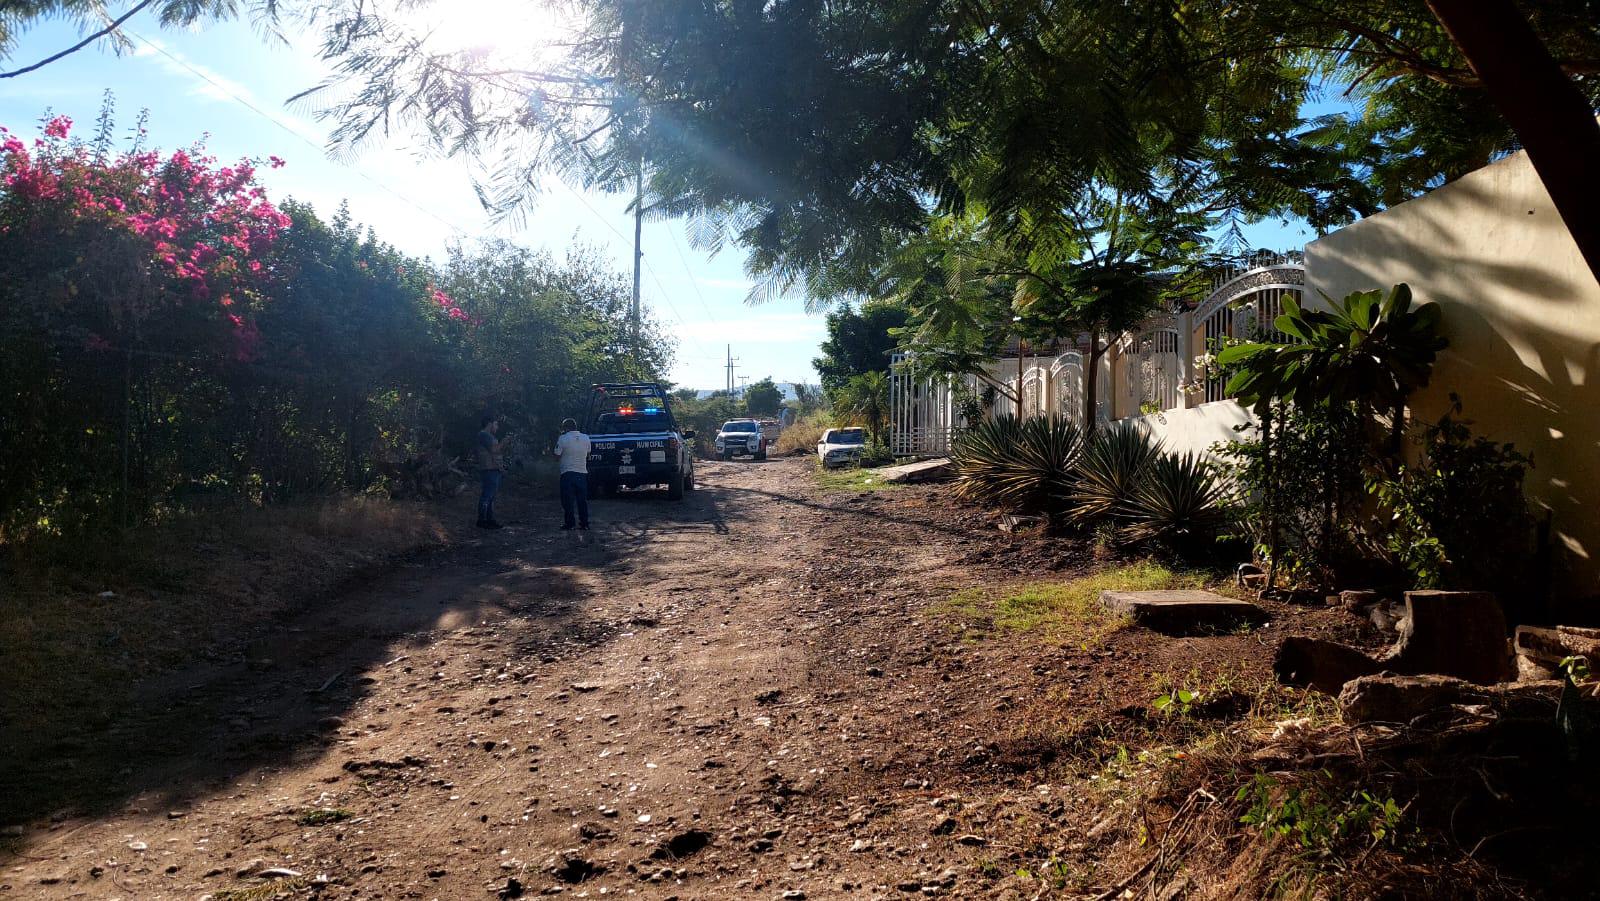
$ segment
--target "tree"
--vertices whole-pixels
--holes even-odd
[[[1290,299],[1273,327],[1293,340],[1285,342],[1251,342],[1224,349],[1218,356],[1219,365],[1237,368],[1228,383],[1228,394],[1253,407],[1262,427],[1260,454],[1270,585],[1275,583],[1280,555],[1278,458],[1281,454],[1278,420],[1285,404],[1324,413],[1310,420],[1325,425],[1353,416],[1357,433],[1365,431],[1373,444],[1375,409],[1390,415],[1392,437],[1387,453],[1368,453],[1365,459],[1376,462],[1388,456],[1397,464],[1403,432],[1405,399],[1428,382],[1437,353],[1448,343],[1439,333],[1440,309],[1432,303],[1412,310],[1410,288],[1402,283],[1389,291],[1352,292],[1330,311],[1303,310]],[[1335,492],[1324,490],[1330,501]]]
[[[490,194],[506,206],[528,201],[529,171],[552,168],[594,184],[616,184],[646,158],[652,195],[672,199],[661,211],[694,219],[704,247],[743,246],[764,298],[794,287],[821,302],[867,294],[871,274],[891,250],[923,231],[929,215],[961,214],[969,203],[983,204],[1001,232],[1055,230],[1067,208],[1097,179],[1137,199],[1164,181],[1204,172],[1211,184],[1210,210],[1237,218],[1299,214],[1321,230],[1399,202],[1524,144],[1550,146],[1535,132],[1509,129],[1483,91],[1505,77],[1466,60],[1432,12],[1462,11],[1479,24],[1516,12],[1508,0],[1479,4],[1416,0],[1205,0],[1176,7],[1168,0],[921,2],[850,0],[826,3],[705,4],[692,0],[586,0],[586,30],[570,69],[514,68],[487,59],[433,52],[360,4],[333,25],[326,52],[355,87],[329,108],[341,119],[340,141],[356,142],[401,117],[423,124],[442,150],[496,153],[500,174]],[[1540,44],[1594,108],[1600,44],[1589,0],[1553,0],[1522,6],[1536,39],[1497,49],[1501,59],[1534,59],[1522,50]],[[1545,97],[1529,96],[1532,81],[1510,88],[1530,111],[1562,100],[1565,135],[1593,132],[1572,92],[1544,77]],[[1328,83],[1364,101],[1362,114],[1303,118],[1302,111]],[[1580,172],[1550,188],[1559,199],[1588,183]],[[532,130],[534,141],[500,141]],[[1574,143],[1571,159],[1593,157]]]
[[[329,490],[433,490],[477,429],[477,415],[487,404],[514,418],[516,431],[545,429],[585,401],[589,383],[627,377],[658,378],[671,362],[671,343],[651,321],[638,348],[630,323],[628,282],[580,247],[563,259],[495,242],[454,248],[442,267],[404,256],[341,211],[326,222],[302,203],[276,207],[255,181],[255,160],[223,165],[196,146],[165,154],[134,143],[118,148],[108,107],[90,140],[75,139],[70,119],[50,118],[36,142],[0,130],[0,385],[0,543],[46,534],[80,535],[181,513],[197,495],[258,505]]]
[[[927,236],[910,241],[884,268],[879,277],[913,313],[906,344],[917,351],[916,367],[937,373],[978,376],[1018,403],[1020,398],[995,381],[986,367],[1014,342],[1020,358],[1024,341],[1038,348],[1062,339],[1086,351],[1085,430],[1092,431],[1096,425],[1098,364],[1115,336],[1136,326],[1164,300],[1164,275],[1195,257],[1201,232],[1210,221],[1204,212],[1186,208],[1177,191],[1161,202],[1138,202],[1102,185],[1074,199],[1055,228],[1003,230],[983,209],[971,206],[964,217],[948,217],[934,222]]]
[[[759,381],[749,384],[744,391],[745,408],[752,417],[770,418],[776,416],[782,405],[784,395],[769,376]]]
[[[819,346],[822,355],[813,360],[813,366],[819,375],[823,391],[831,393],[840,390],[852,377],[868,372],[886,370],[900,340],[895,331],[908,325],[909,311],[904,305],[882,300],[874,300],[858,306],[846,306],[828,313],[826,319],[827,336]]]
[[[0,10],[0,58],[10,57],[20,35],[39,21],[53,19],[66,19],[88,33],[79,41],[32,63],[0,73],[0,78],[18,77],[35,71],[101,40],[107,40],[118,53],[131,49],[132,44],[120,29],[120,25],[153,6],[163,27],[184,28],[206,19],[228,19],[238,14],[238,4],[229,0],[139,0],[114,19],[99,0],[8,0]],[[279,4],[278,0],[268,0],[256,5],[258,23],[275,30]]]
[[[881,443],[883,439],[883,425],[889,414],[889,381],[885,372],[875,371],[853,376],[835,397],[835,408],[848,416],[864,421],[873,440]]]
[[[813,412],[823,408],[826,402],[826,394],[805,383],[792,383],[795,397],[791,404],[796,419],[802,418]]]

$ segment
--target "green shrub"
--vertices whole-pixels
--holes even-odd
[[[880,441],[869,441],[863,446],[861,455],[859,459],[859,467],[879,467],[893,464],[895,460],[893,453],[887,445]]]
[[[1220,477],[1214,465],[1192,453],[1160,455],[1146,466],[1122,512],[1127,521],[1126,536],[1139,540],[1157,540],[1181,550],[1190,550],[1212,542],[1230,523],[1229,489],[1226,480]]]
[[[1533,522],[1522,486],[1532,461],[1509,444],[1500,444],[1470,433],[1467,421],[1459,419],[1460,399],[1452,395],[1452,409],[1436,423],[1426,426],[1416,438],[1422,449],[1415,465],[1401,465],[1393,475],[1374,475],[1367,486],[1388,516],[1374,526],[1375,537],[1406,570],[1417,587],[1491,590],[1508,597],[1526,593],[1514,590],[1533,554]]]
[[[1084,448],[1083,433],[1074,423],[1054,416],[1019,421],[1013,417],[1004,417],[982,422],[960,434],[950,454],[957,478],[957,496],[969,501],[991,503],[1008,509],[1049,510],[1052,499],[1070,493]]]
[[[834,427],[834,418],[830,412],[818,410],[803,416],[781,432],[773,447],[773,454],[780,455],[814,454],[824,432],[828,429]]]
[[[1160,455],[1159,446],[1140,430],[1128,425],[1101,427],[1083,451],[1074,482],[1064,498],[1074,516],[1090,520],[1123,516],[1128,510],[1148,468]]]

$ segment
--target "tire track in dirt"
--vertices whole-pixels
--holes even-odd
[[[815,897],[893,881],[902,864],[850,850],[848,809],[883,778],[877,762],[898,756],[893,746],[864,753],[852,725],[893,640],[839,648],[848,620],[883,615],[892,639],[912,598],[949,581],[943,567],[970,539],[891,520],[872,500],[816,492],[805,460],[702,465],[703,486],[679,506],[650,496],[596,502],[593,536],[556,532],[550,509],[474,545],[399,570],[287,624],[233,665],[189,672],[143,693],[149,714],[115,742],[127,798],[107,813],[64,817],[30,830],[0,882],[30,897],[190,897],[259,883],[252,873],[276,866],[328,881],[323,897],[483,897],[492,890],[561,891],[581,897],[622,890],[657,897],[743,897],[801,890]]]

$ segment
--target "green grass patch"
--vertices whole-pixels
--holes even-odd
[[[272,901],[276,899],[291,897],[312,884],[311,878],[306,876],[297,876],[288,878],[268,881],[245,887],[220,890],[208,896],[214,901]]]
[[[814,473],[818,486],[826,491],[840,491],[861,492],[894,490],[901,489],[902,485],[884,481],[876,470],[850,467],[829,470],[819,466]]]
[[[346,810],[335,808],[320,808],[303,811],[297,818],[297,823],[303,826],[319,826],[342,821],[350,818],[354,815]]]
[[[957,592],[937,607],[967,638],[980,639],[998,632],[1032,632],[1053,643],[1091,646],[1127,623],[1103,609],[1098,599],[1103,590],[1149,590],[1203,588],[1207,577],[1199,573],[1176,571],[1149,560],[1108,569],[1065,582],[1039,582],[995,588],[979,587]]]

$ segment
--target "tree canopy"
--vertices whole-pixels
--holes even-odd
[[[783,394],[769,376],[746,386],[744,392],[745,408],[751,416],[769,418],[777,415],[783,404]]]
[[[827,313],[825,325],[827,336],[818,347],[822,355],[813,360],[813,366],[819,375],[822,388],[828,393],[838,392],[852,377],[871,371],[888,371],[891,354],[901,342],[897,332],[908,323],[909,311],[904,305],[876,300],[856,307],[846,306]]]
[[[1423,0],[1401,2],[1088,0],[1063,4],[1036,0],[849,0],[708,4],[686,0],[585,0],[585,27],[566,66],[519,68],[479,56],[439,53],[397,37],[399,26],[362,2],[336,21],[325,49],[349,90],[326,101],[346,143],[410,122],[448,151],[487,154],[500,166],[485,198],[511,208],[530,200],[531,172],[550,168],[592,184],[621,187],[644,162],[657,210],[691,218],[702,247],[742,246],[761,298],[796,289],[819,302],[870,293],[873,270],[901,243],[924,232],[930,216],[955,215],[980,203],[1006,243],[1047,248],[1069,229],[1065,212],[1101,184],[1130,197],[1185,195],[1186,204],[1221,216],[1299,215],[1319,229],[1338,225],[1461,174],[1516,146],[1516,138],[1488,102],[1477,79]],[[1586,0],[1525,4],[1535,29],[1593,100],[1600,45]],[[1347,91],[1362,111],[1307,117],[1304,110],[1330,91]]]
[[[500,242],[454,248],[442,266],[403,255],[340,211],[327,221],[299,202],[274,204],[255,180],[257,168],[275,160],[220,162],[198,145],[169,152],[115,144],[109,108],[86,140],[65,116],[48,120],[37,143],[0,131],[0,383],[0,543],[40,534],[71,534],[179,513],[196,493],[259,504],[326,490],[395,486],[424,467],[441,467],[466,447],[485,408],[497,409],[519,431],[546,432],[584,401],[591,382],[659,377],[670,364],[671,348],[656,322],[645,322],[642,348],[631,337],[628,282],[580,247],[562,260]]]

